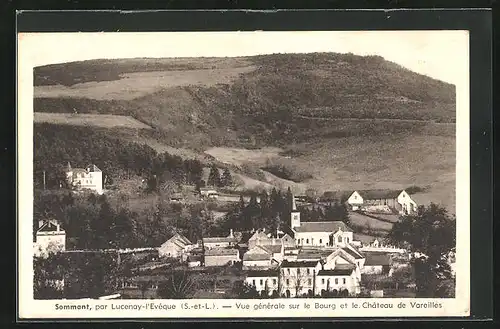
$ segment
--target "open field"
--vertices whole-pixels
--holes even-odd
[[[129,100],[154,93],[165,88],[195,85],[199,85],[208,87],[218,84],[229,84],[241,74],[250,72],[256,68],[252,66],[246,67],[241,67],[221,69],[205,69],[195,70],[143,72],[129,73],[121,75],[119,79],[110,81],[95,81],[80,83],[71,86],[55,85],[51,85],[37,86],[34,90],[34,94],[35,98],[55,98],[59,97],[72,98],[87,98],[99,100]]]
[[[107,128],[123,128],[146,129],[150,129],[151,127],[129,116],[98,114],[79,114],[34,112],[34,123],[48,123],[65,125],[88,126]]]
[[[350,212],[349,216],[351,223],[357,226],[362,226],[366,228],[369,228],[375,231],[384,231],[389,232],[392,228],[392,224],[372,218],[355,212]]]

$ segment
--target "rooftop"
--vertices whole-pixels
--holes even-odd
[[[335,232],[340,229],[345,232],[352,232],[352,229],[347,226],[344,222],[340,221],[333,221],[329,222],[301,222],[299,227],[295,227],[294,230],[297,232]]]
[[[353,250],[350,248],[346,247],[341,249],[343,250],[356,259],[362,259],[364,258],[360,253]]]
[[[397,198],[402,191],[403,190],[398,190],[378,189],[374,189],[372,190],[357,190],[357,192],[361,195],[363,199],[367,200],[386,199],[393,199]]]
[[[351,275],[354,270],[355,269],[339,269],[337,268],[333,270],[322,270],[318,271],[318,276],[346,276]]]
[[[392,261],[390,257],[387,253],[380,253],[369,252],[365,253],[365,255],[366,260],[364,266],[387,266],[392,264]]]
[[[284,260],[281,265],[282,268],[300,268],[305,267],[303,268],[311,267],[315,267],[318,263],[318,261],[295,261],[291,262],[286,260]]]
[[[208,238],[203,238],[203,243],[210,243],[231,242],[237,242],[237,239],[234,237],[206,237]]]
[[[243,260],[246,261],[265,261],[263,260],[269,261],[271,257],[270,255],[264,254],[250,254],[246,253],[245,255],[244,253]]]
[[[236,249],[232,249],[214,248],[216,249],[212,249],[205,251],[205,256],[223,256],[232,255],[237,256],[239,253],[240,252]]]
[[[247,272],[247,277],[277,277],[278,275],[278,271],[276,270],[251,270]]]

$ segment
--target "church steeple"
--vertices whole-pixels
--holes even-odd
[[[296,201],[295,202],[295,197],[292,193],[291,199],[292,197],[292,201],[291,220],[291,228],[300,227],[300,211],[297,210]]]

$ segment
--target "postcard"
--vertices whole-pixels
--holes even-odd
[[[19,315],[21,319],[122,318],[294,318],[468,316],[470,312],[469,169],[469,36],[467,31],[395,31],[180,32],[18,33],[18,175],[19,196],[18,247]]]

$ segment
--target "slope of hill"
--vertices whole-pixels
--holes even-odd
[[[455,86],[413,72],[377,56],[358,56],[351,54],[316,53],[312,54],[279,54],[234,58],[130,59],[89,61],[46,66],[35,69],[35,95],[45,87],[44,98],[34,98],[34,110],[40,112],[85,113],[123,115],[130,116],[152,127],[151,131],[141,131],[140,137],[129,137],[158,149],[180,150],[179,154],[196,154],[226,163],[255,186],[257,180],[267,184],[281,180],[263,171],[269,159],[280,164],[287,162],[306,179],[298,184],[288,181],[284,183],[297,187],[324,190],[368,188],[397,188],[412,185],[431,186],[428,192],[433,199],[454,209],[455,131]],[[261,147],[283,148],[283,153],[262,156]],[[149,86],[136,95],[133,89],[142,79]],[[89,92],[89,87],[100,89],[99,93]],[[247,150],[232,155],[235,148]],[[137,82],[133,86],[126,82],[131,79]],[[173,77],[183,73],[183,80]]]

